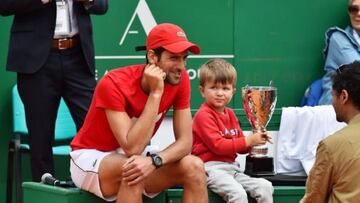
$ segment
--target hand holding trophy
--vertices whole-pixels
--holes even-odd
[[[244,110],[252,128],[252,133],[262,133],[266,132],[266,127],[274,111],[277,99],[277,88],[271,86],[247,86],[242,88],[242,99]],[[273,158],[267,156],[268,152],[268,148],[266,144],[253,146],[250,153],[246,158],[246,162],[245,173],[249,175],[254,176],[274,175],[274,167]],[[265,134],[264,140],[269,141],[269,137]]]

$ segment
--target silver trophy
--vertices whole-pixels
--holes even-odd
[[[274,111],[277,99],[277,88],[272,86],[247,86],[242,88],[242,99],[244,110],[252,128],[253,133],[266,131],[266,127],[269,122]],[[265,144],[261,145],[253,146],[248,157],[247,157],[245,173],[255,176],[268,175],[274,175],[273,162],[273,158],[267,156],[268,152],[268,146]]]

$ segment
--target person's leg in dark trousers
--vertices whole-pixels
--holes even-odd
[[[73,48],[65,50],[52,50],[45,65],[39,71],[34,74],[18,74],[18,87],[20,95],[24,103],[29,134],[29,138],[32,176],[34,181],[40,181],[42,175],[47,172],[54,175],[54,165],[52,155],[52,145],[54,138],[54,134],[55,124],[59,103],[62,96],[67,104],[78,130],[81,128],[90,104],[96,83],[94,75],[91,74],[79,46]]]
[[[62,52],[63,70],[64,71],[63,78],[63,97],[69,109],[77,127],[77,130],[79,130],[83,124],[86,115],[91,102],[96,83],[95,77],[90,71],[82,53],[80,46]]]
[[[51,52],[44,66],[38,71],[32,74],[18,74],[17,80],[19,93],[25,108],[26,121],[29,133],[30,156],[32,176],[33,181],[40,181],[43,174],[47,172],[53,174],[54,174],[54,165],[52,157],[52,145],[54,138],[54,131],[56,118],[62,90],[62,80],[59,57],[57,53]]]

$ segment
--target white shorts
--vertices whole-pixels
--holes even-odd
[[[72,180],[77,187],[90,192],[107,201],[113,201],[117,199],[116,194],[112,197],[105,198],[102,193],[100,188],[100,184],[98,175],[98,171],[100,163],[104,157],[110,154],[117,153],[121,152],[121,150],[106,152],[99,151],[94,149],[80,149],[82,150],[77,150],[70,152],[71,159],[70,164],[70,171]],[[144,190],[143,194],[148,197],[152,198],[158,195],[160,193],[147,193]],[[146,150],[145,149],[144,154]]]
[[[110,154],[115,153],[115,151],[107,152],[102,152],[97,150],[91,149],[80,149],[82,150],[77,150],[70,152],[71,159],[70,164],[70,171],[72,180],[77,187],[90,192],[107,201],[112,201],[116,200],[116,196],[107,198],[104,197],[101,191],[99,182],[98,171],[100,163],[104,157]]]

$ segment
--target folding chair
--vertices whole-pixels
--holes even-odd
[[[13,128],[14,138],[9,143],[8,159],[7,178],[7,184],[6,203],[12,203],[13,184],[14,170],[15,165],[15,191],[16,203],[22,203],[22,177],[21,173],[22,169],[21,162],[21,155],[24,153],[29,153],[29,145],[24,143],[24,138],[28,137],[28,132],[25,117],[24,106],[21,100],[17,89],[17,85],[15,85],[12,90],[12,104],[13,124]],[[55,133],[54,137],[55,143],[53,147],[53,155],[61,155],[65,156],[69,155],[71,150],[69,145],[64,145],[63,143],[67,140],[71,140],[75,136],[76,132],[76,127],[74,122],[71,116],[68,108],[63,99],[61,99],[60,105],[58,111],[55,128]],[[62,145],[55,145],[60,142]]]

